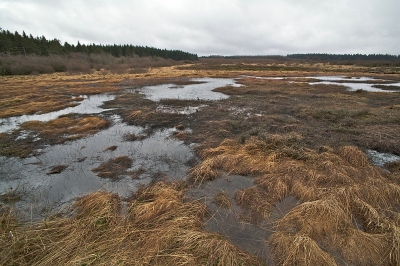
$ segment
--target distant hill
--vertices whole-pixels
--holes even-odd
[[[134,56],[145,57],[158,57],[175,60],[198,60],[198,55],[178,50],[170,50],[144,46],[124,45],[106,45],[90,44],[88,45],[82,44],[78,41],[77,45],[67,43],[61,44],[60,40],[56,39],[48,40],[45,36],[37,37],[33,37],[30,33],[28,37],[24,30],[21,36],[16,30],[14,34],[7,30],[0,29],[0,54],[17,55],[38,55],[42,56],[55,55],[63,55],[75,52],[80,52],[90,54],[99,54],[103,52],[110,54],[116,57],[126,56],[130,57]]]

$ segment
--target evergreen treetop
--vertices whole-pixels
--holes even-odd
[[[154,57],[159,57],[167,59],[180,60],[198,60],[198,55],[178,50],[171,50],[148,47],[129,45],[104,45],[90,44],[88,45],[82,44],[78,41],[76,46],[65,41],[63,45],[59,39],[48,40],[43,36],[34,38],[30,33],[28,37],[24,30],[22,36],[16,31],[13,33],[7,30],[0,29],[0,54],[17,55],[31,55],[31,54],[43,56],[47,56],[51,54],[59,55],[68,54],[74,52],[80,52],[90,54],[94,53],[98,54],[103,52],[108,53],[116,57],[125,56]]]

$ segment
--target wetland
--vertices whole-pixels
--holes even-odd
[[[143,73],[126,74],[100,73],[68,75],[58,74],[34,76],[1,77],[0,165],[1,264],[46,265],[61,261],[65,264],[95,265],[100,264],[122,264],[165,265],[169,264],[252,265],[397,265],[400,260],[400,187],[400,74],[373,74],[368,67],[343,68],[330,65],[301,65],[273,68],[269,62],[245,64],[218,65],[205,59],[193,64],[153,68]],[[85,250],[75,249],[84,240]]]

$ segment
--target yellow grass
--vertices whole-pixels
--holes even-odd
[[[178,69],[175,65],[171,67],[157,67],[150,69],[147,73],[123,74],[104,73],[103,71],[96,71],[91,74],[70,74],[64,73],[44,74],[36,76],[0,76],[0,118],[42,112],[42,113],[63,109],[74,104],[77,99],[72,99],[72,96],[87,95],[114,92],[120,90],[119,83],[126,81],[139,80],[161,79],[186,76],[198,76],[199,71]]]
[[[39,132],[39,137],[44,137],[57,139],[58,138],[62,139],[63,135],[67,139],[74,139],[86,136],[97,132],[108,127],[111,123],[107,120],[96,116],[89,116],[91,117],[79,118],[62,117],[46,122],[36,121],[32,121],[26,122],[20,126],[21,128],[27,130],[33,130]]]
[[[303,151],[295,148],[291,149],[295,143],[301,139],[301,136],[294,134],[281,135],[283,136],[275,135],[267,136],[267,139],[263,140],[253,137],[247,141],[246,145],[241,145],[234,140],[226,140],[218,147],[205,150],[202,155],[205,160],[191,171],[191,177],[196,182],[201,182],[212,179],[218,176],[216,173],[215,169],[219,169],[231,174],[250,175],[256,175],[268,173],[273,165],[287,152],[298,153],[302,153]],[[277,150],[279,149],[276,148],[281,145],[285,148]]]
[[[113,92],[120,90],[119,84],[122,82],[132,83],[136,85],[150,83],[154,80],[188,77],[236,77],[240,75],[247,74],[257,76],[304,76],[304,70],[308,75],[321,74],[338,74],[334,71],[346,72],[358,75],[363,75],[363,72],[368,72],[372,68],[359,66],[337,66],[330,64],[297,64],[298,71],[289,70],[275,71],[266,71],[262,66],[271,66],[270,63],[249,64],[256,68],[250,71],[245,68],[231,69],[218,68],[216,69],[207,69],[210,64],[212,67],[212,60],[205,60],[192,64],[188,64],[180,66],[154,67],[149,69],[144,73],[128,73],[118,74],[101,71],[95,71],[90,74],[75,74],[61,73],[45,74],[34,76],[0,76],[0,117],[6,117],[59,110],[71,105],[75,100],[70,96],[78,96],[84,94],[95,94]],[[259,80],[259,82],[282,82],[280,81],[267,81]],[[393,105],[393,109],[398,109],[397,105]],[[241,64],[241,66],[246,66],[246,64]],[[309,68],[315,68],[311,71]]]
[[[191,170],[190,177],[193,182],[200,183],[220,177],[222,172],[254,176],[256,186],[236,192],[234,200],[248,211],[247,216],[250,222],[261,222],[269,217],[274,206],[289,195],[299,199],[300,203],[275,224],[275,232],[269,240],[277,265],[335,265],[338,258],[349,265],[400,265],[400,171],[397,163],[388,166],[392,173],[388,173],[370,164],[364,152],[355,146],[332,147],[326,146],[313,150],[304,148],[304,137],[298,133],[276,134],[265,134],[261,132],[255,137],[246,138],[242,143],[228,139],[219,144],[220,139],[210,135],[210,148],[199,152],[203,162]],[[202,230],[207,212],[203,204],[185,199],[181,184],[168,184],[160,182],[140,190],[133,199],[125,202],[115,195],[102,192],[93,193],[78,200],[66,218],[56,218],[30,225],[18,224],[11,209],[0,207],[0,264],[7,265],[259,265],[259,260],[243,252],[222,237]],[[79,95],[115,92],[121,89],[121,83],[134,86],[162,83],[173,78],[211,76],[237,77],[242,74],[258,76],[305,76],[303,71],[259,71],[256,67],[277,66],[273,63],[247,64],[240,65],[228,64],[216,69],[200,62],[198,64],[148,69],[145,73],[113,74],[103,71],[82,75],[53,74],[49,75],[0,77],[0,117],[4,117],[57,110],[73,105]],[[283,80],[244,79],[240,82],[247,87],[219,89],[225,93],[249,95],[266,95],[277,103],[304,96],[315,91],[343,105],[326,108],[326,100],[319,107],[301,103],[293,109],[300,115],[322,120],[336,119],[343,113],[352,118],[365,108],[367,99],[360,95],[357,102],[339,88],[329,88],[328,92],[303,84],[293,86]],[[46,123],[35,121],[25,123],[21,128],[39,131],[42,137],[57,138],[64,134],[69,139],[94,133],[108,126],[107,120],[95,116],[83,118],[62,117]],[[341,66],[322,64],[297,64],[296,67],[308,69],[307,75],[321,74],[354,73],[359,76],[372,69],[360,66]],[[398,121],[399,104],[391,104],[384,108],[371,109],[361,119],[370,122],[382,117],[395,125]],[[301,124],[281,114],[273,114],[259,118],[260,124],[287,120],[287,132]],[[142,110],[127,111],[127,120],[146,120],[158,115],[150,108],[141,106]],[[210,131],[224,137],[232,137],[225,121],[210,121]],[[389,132],[396,137],[396,128],[390,124],[375,135],[369,133],[373,141],[384,143],[391,139],[380,132]],[[217,204],[229,206],[231,200],[221,193],[214,199]],[[364,132],[375,132],[378,123],[366,123]],[[353,106],[355,111],[349,111],[344,106]],[[184,139],[184,133],[175,136]],[[343,119],[347,124],[352,119]],[[249,66],[252,70],[242,70]],[[277,93],[280,88],[285,93]]]
[[[276,261],[280,265],[337,265],[333,258],[338,256],[352,265],[398,265],[400,252],[399,241],[399,224],[398,211],[400,207],[400,180],[393,175],[375,166],[371,165],[365,153],[355,146],[344,146],[337,148],[323,147],[316,151],[302,148],[298,144],[302,136],[290,134],[254,137],[242,144],[233,140],[226,140],[218,147],[205,150],[202,154],[204,161],[192,169],[191,173],[193,182],[200,182],[218,177],[219,171],[245,175],[256,175],[255,187],[242,190],[236,193],[236,200],[245,209],[249,211],[249,217],[257,217],[259,221],[267,218],[276,204],[289,195],[301,200],[302,202],[276,223],[276,233],[271,237],[270,241]]]
[[[283,233],[277,233],[272,236],[271,243],[275,251],[275,255],[278,265],[323,265],[337,265],[333,257],[328,253],[322,250],[314,240],[309,237],[305,235],[298,234],[294,235]]]
[[[97,192],[86,196],[78,200],[74,205],[71,218],[56,218],[48,221],[30,225],[17,225],[10,221],[10,215],[6,212],[2,212],[0,238],[0,265],[7,265],[222,265],[262,265],[257,259],[241,251],[222,237],[202,230],[203,219],[206,214],[205,206],[197,202],[185,200],[183,191],[180,184],[168,184],[160,182],[140,190],[130,202],[122,202],[118,196],[103,192]],[[121,207],[128,204],[127,208]]]

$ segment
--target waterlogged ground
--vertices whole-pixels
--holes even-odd
[[[313,85],[317,85],[321,84],[330,85],[342,86],[346,87],[350,91],[357,91],[380,92],[400,92],[400,82],[392,80],[381,79],[377,78],[365,77],[355,77],[333,76],[322,76],[296,77],[266,77],[248,76],[244,76],[259,79],[283,80],[287,80],[291,82],[299,82],[299,79],[308,79],[311,81],[307,81],[308,84]]]
[[[352,77],[330,76],[319,76],[315,77],[309,77],[314,78],[318,80],[317,82],[310,82],[311,85],[320,84],[334,85],[345,86],[348,90],[352,91],[356,91],[361,90],[371,92],[400,92],[400,83],[395,81],[365,77]],[[394,90],[390,88],[397,88]]]
[[[203,78],[199,79],[190,80],[196,84],[184,85],[164,84],[156,86],[143,87],[140,91],[145,94],[147,98],[154,101],[158,101],[164,99],[193,100],[217,100],[226,99],[229,97],[222,93],[214,92],[212,91],[216,88],[227,86],[229,85],[232,86],[240,87],[240,85],[235,83],[234,79],[210,78]]]
[[[172,180],[184,180],[189,169],[188,162],[196,157],[190,146],[173,137],[174,133],[180,132],[185,133],[183,129],[168,128],[155,131],[149,135],[143,127],[133,126],[123,123],[118,115],[113,115],[111,109],[100,108],[104,103],[115,99],[116,95],[100,94],[101,95],[81,96],[82,100],[74,107],[70,107],[62,110],[44,114],[26,115],[1,119],[0,132],[11,133],[26,121],[50,121],[63,115],[74,114],[96,114],[107,113],[105,117],[113,123],[110,127],[91,136],[38,150],[38,155],[22,159],[13,157],[0,157],[1,169],[0,194],[19,193],[15,205],[25,216],[35,220],[46,216],[80,196],[99,190],[111,191],[127,198],[141,185],[145,185],[156,179],[165,178]],[[149,99],[156,101],[165,98],[218,100],[229,97],[221,93],[211,91],[219,86],[236,85],[233,79],[193,79],[196,84],[184,85],[177,87],[170,84],[166,85],[144,87],[140,92],[145,94]],[[129,157],[132,161],[118,178],[101,178],[97,172],[92,170],[113,158]],[[158,105],[157,111],[171,113],[190,114],[197,111],[202,105],[175,110]],[[16,139],[23,139],[31,133],[23,131]],[[39,141],[40,137],[33,140]]]
[[[96,114],[106,111],[100,107],[104,102],[109,101],[115,98],[115,95],[101,94],[102,95],[80,96],[84,99],[80,102],[76,102],[77,105],[75,107],[71,107],[58,111],[47,113],[42,114],[26,115],[19,116],[0,119],[0,133],[16,130],[22,123],[30,121],[40,121],[44,122],[52,120],[57,118],[63,115],[72,114]]]
[[[127,134],[142,135],[143,128],[125,125],[118,117],[112,117],[113,123],[111,127],[92,136],[63,144],[48,147],[42,150],[40,155],[23,159],[0,157],[1,163],[0,175],[4,177],[1,181],[1,189],[3,194],[8,190],[15,190],[21,192],[21,200],[15,203],[19,210],[24,209],[27,213],[34,212],[35,217],[45,216],[54,211],[62,205],[69,202],[82,195],[99,190],[105,190],[114,192],[126,197],[131,195],[137,189],[139,184],[146,185],[155,178],[167,176],[173,179],[184,179],[188,168],[186,164],[194,155],[190,148],[178,140],[170,137],[174,129],[156,131],[155,133],[140,140],[133,141],[125,140]],[[120,176],[116,180],[98,177],[92,170],[108,160],[126,155],[133,160],[131,166],[126,169],[126,175]],[[52,173],[52,169],[58,166],[66,166],[60,173]]]
[[[50,121],[64,115],[96,115],[112,122],[109,127],[89,136],[59,144],[42,146],[31,156],[24,158],[0,156],[0,195],[16,195],[5,203],[14,206],[28,220],[38,220],[69,206],[78,197],[100,190],[110,191],[127,198],[141,186],[160,179],[173,180],[186,180],[193,162],[201,161],[197,153],[203,147],[216,147],[227,137],[244,144],[249,138],[265,134],[283,134],[301,131],[306,144],[325,141],[321,146],[337,142],[359,144],[371,149],[364,149],[373,164],[384,168],[386,163],[399,161],[400,157],[386,151],[397,151],[396,131],[389,127],[384,133],[380,132],[380,142],[376,144],[372,126],[382,127],[379,121],[382,116],[381,110],[358,110],[338,108],[330,109],[324,102],[319,106],[313,106],[315,100],[333,97],[327,93],[332,92],[340,103],[355,95],[364,99],[370,95],[356,94],[360,89],[366,93],[385,92],[400,93],[400,84],[394,80],[363,77],[321,76],[299,77],[263,77],[244,75],[236,79],[226,78],[193,78],[185,85],[170,83],[152,86],[136,86],[119,93],[85,96],[72,107],[49,113],[6,118],[0,120],[0,133],[12,134],[26,121]],[[188,190],[187,197],[206,203],[210,215],[204,226],[209,231],[221,234],[245,251],[263,258],[270,264],[274,264],[268,240],[275,231],[274,224],[300,203],[299,199],[289,196],[280,201],[273,209],[268,219],[258,222],[249,221],[247,210],[237,204],[236,195],[237,191],[254,187],[254,176],[232,175],[225,173],[220,178],[201,184],[195,184]],[[267,84],[273,88],[266,93],[253,88],[254,84],[245,79],[271,80],[276,83]],[[133,101],[125,105],[111,103],[122,98],[128,98],[139,95],[143,105]],[[301,89],[305,88],[311,91],[307,96],[284,90],[295,83]],[[387,125],[396,125],[398,121],[395,115],[386,115]],[[389,104],[384,111],[396,111],[400,105],[395,102]],[[386,101],[379,98],[373,106],[382,106]],[[31,133],[23,132],[15,139],[23,139]],[[314,127],[309,124],[314,118],[319,124]],[[356,119],[364,119],[362,125],[358,125]],[[359,128],[373,131],[368,135]],[[132,109],[129,115],[124,114],[125,109]],[[111,108],[101,107],[110,103]],[[339,86],[345,86],[345,90],[341,91]],[[216,87],[223,92],[215,92]],[[150,104],[140,97],[150,100]],[[120,175],[113,176],[114,171]],[[40,141],[39,137],[32,142]],[[311,90],[321,88],[316,92]]]
[[[298,200],[289,196],[282,200],[274,209],[268,219],[256,224],[249,222],[246,218],[249,214],[235,202],[235,193],[240,190],[254,187],[253,178],[237,175],[229,175],[225,174],[224,176],[192,189],[187,194],[192,198],[200,201],[204,201],[211,213],[211,217],[206,221],[205,226],[207,230],[221,234],[225,236],[232,242],[251,254],[255,254],[268,262],[268,265],[273,263],[270,248],[266,240],[274,233],[274,223],[283,217],[290,210],[299,204]]]

